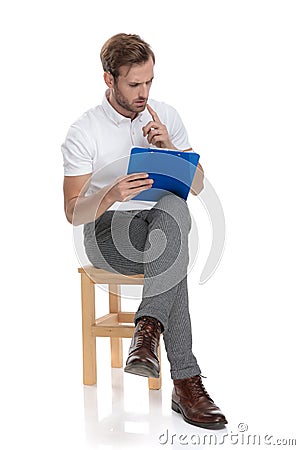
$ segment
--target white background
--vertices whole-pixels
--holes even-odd
[[[190,277],[190,305],[194,334],[194,352],[207,379],[206,386],[227,416],[230,430],[236,431],[239,423],[248,423],[249,432],[273,435],[279,438],[296,438],[299,425],[298,389],[299,374],[296,364],[299,357],[298,333],[299,269],[299,168],[300,70],[299,53],[300,31],[300,5],[298,1],[237,0],[187,1],[180,3],[169,1],[28,1],[3,2],[0,9],[1,65],[1,269],[1,435],[3,449],[88,448],[88,430],[85,426],[83,396],[95,391],[83,391],[81,376],[81,330],[78,264],[72,241],[72,229],[63,214],[61,145],[71,123],[89,108],[101,102],[104,90],[99,56],[100,48],[106,39],[117,32],[138,33],[152,45],[157,59],[152,97],[172,104],[181,113],[194,149],[200,153],[203,166],[222,203],[226,220],[226,248],[218,270],[205,285],[197,283],[210,246],[209,221],[200,202],[192,199],[191,209],[203,222],[198,224],[200,255]],[[146,384],[124,378],[129,404],[139,386],[141,395],[146,392]],[[170,386],[167,361],[163,367],[164,376],[163,403],[169,406]],[[101,431],[93,444],[98,448],[115,448],[113,431],[111,442],[101,443]],[[156,432],[144,438],[156,441],[165,428],[157,425]],[[126,435],[118,435],[118,449],[126,446]],[[111,396],[111,380],[102,380]],[[183,422],[176,417],[177,433]],[[133,440],[130,447],[137,448],[141,445]]]

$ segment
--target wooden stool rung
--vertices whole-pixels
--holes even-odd
[[[114,325],[101,325],[99,326],[95,325],[91,326],[91,333],[93,337],[103,337],[126,338],[130,338],[133,336],[134,330],[134,326],[132,325],[124,325],[116,324]]]

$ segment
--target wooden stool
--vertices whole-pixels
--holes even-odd
[[[111,367],[120,369],[123,365],[123,357],[122,338],[132,338],[134,331],[134,312],[123,312],[121,309],[121,302],[120,285],[144,285],[144,274],[139,274],[130,276],[112,273],[105,270],[95,268],[94,266],[86,266],[77,270],[81,275],[82,320],[83,365],[83,383],[86,385],[94,385],[97,381],[96,350],[96,337],[110,337],[111,349]],[[95,314],[95,284],[104,284],[108,285],[109,295],[109,313],[96,319]],[[161,374],[159,378],[148,378],[148,383],[149,389],[161,389]],[[157,353],[160,361],[160,346]]]

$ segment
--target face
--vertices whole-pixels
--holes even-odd
[[[151,57],[145,64],[134,64],[128,71],[128,66],[122,66],[120,69],[120,74],[116,82],[111,75],[107,73],[105,79],[106,83],[110,88],[109,100],[111,104],[118,112],[126,117],[135,118],[137,114],[145,109],[148,99],[149,93],[154,75],[153,70],[153,62]]]

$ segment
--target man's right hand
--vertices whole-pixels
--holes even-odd
[[[148,189],[152,187],[153,181],[147,173],[136,173],[128,175],[122,176],[116,179],[109,189],[106,194],[110,201],[115,202],[115,201],[124,202],[129,200],[137,195],[143,191]]]

